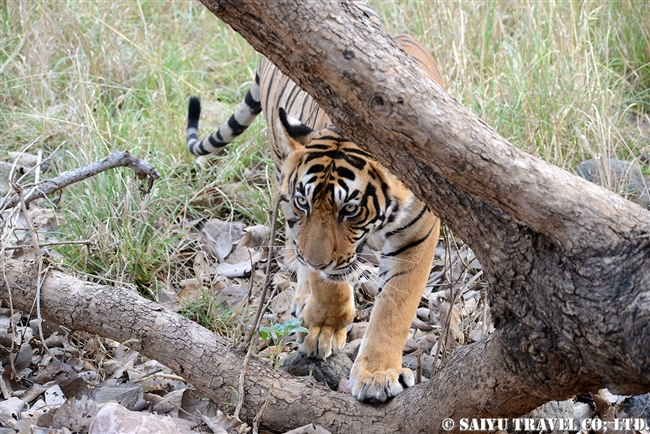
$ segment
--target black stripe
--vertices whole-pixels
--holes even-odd
[[[352,181],[353,181],[357,178],[356,177],[355,173],[351,170],[345,167],[343,167],[337,166],[335,170],[338,176],[342,178],[348,179]]]
[[[385,237],[389,237],[395,234],[402,232],[410,227],[418,221],[424,214],[427,210],[426,207],[422,207],[422,208],[419,214],[405,225],[401,227],[387,233]]]
[[[346,192],[346,196],[348,196],[349,191],[349,187],[347,185],[343,180],[339,179],[338,182],[339,186]],[[348,197],[346,197],[346,201],[352,200],[352,198]]]
[[[242,134],[246,129],[247,127],[239,123],[235,117],[235,115],[232,115],[229,119],[227,123],[230,128],[231,128],[233,137],[234,136],[238,136]]]
[[[339,136],[324,135],[318,138],[319,143],[321,141],[332,141],[336,143],[347,142],[349,142],[349,140]]]
[[[248,91],[245,97],[245,102],[250,109],[251,113],[254,115],[258,115],[262,110],[260,101],[256,101],[252,96],[250,92],[251,91]]]
[[[198,125],[200,117],[201,109],[200,99],[197,97],[191,97],[189,101],[188,108],[188,128],[197,128],[198,130]]]
[[[345,151],[346,153],[353,154],[357,154],[364,157],[374,160],[374,159],[371,154],[368,153],[358,148],[346,148]]]
[[[395,251],[384,254],[381,255],[383,256],[390,257],[398,255],[409,249],[415,247],[425,241],[429,236],[433,230],[434,227],[432,226],[426,235],[422,238],[414,241],[410,243]]]
[[[286,100],[286,105],[290,110],[293,106],[296,100],[304,91],[296,85],[288,81],[284,85],[285,89],[290,89],[289,93]],[[277,102],[281,102],[281,98],[278,98]]]
[[[361,171],[365,169],[366,165],[366,160],[357,157],[346,155],[345,153],[338,150],[328,150],[330,151],[320,152],[322,151],[311,152],[304,158],[303,162],[306,163],[316,159],[326,157],[335,160],[343,160],[355,168]],[[307,147],[312,149],[312,146]]]
[[[316,164],[312,166],[306,171],[305,175],[322,172],[325,170],[325,166],[321,164]]]
[[[306,147],[311,150],[314,149],[323,149],[321,150],[331,149],[332,147],[331,145],[327,145],[315,143],[311,143]]]
[[[211,135],[209,136],[208,137],[208,141],[210,144],[212,146],[216,148],[223,147],[224,145],[223,141],[217,141],[217,139]],[[203,146],[200,147],[203,148]]]

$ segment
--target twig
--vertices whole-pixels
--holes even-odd
[[[99,161],[90,164],[84,167],[69,171],[61,174],[52,180],[45,181],[29,190],[25,195],[27,203],[40,198],[75,183],[88,178],[104,171],[118,167],[128,167],[135,171],[137,177],[142,180],[147,179],[148,181],[145,189],[141,187],[141,191],[146,194],[151,190],[154,181],[160,177],[158,172],[155,167],[145,161],[132,156],[128,151],[113,151],[109,156]],[[20,202],[20,198],[17,194],[12,197],[6,199],[0,202],[0,211],[15,206]]]
[[[147,381],[151,379],[158,378],[163,378],[180,381],[184,382],[188,381],[182,377],[175,375],[158,372],[148,376],[133,380],[133,383],[137,383]]]
[[[257,334],[262,314],[266,307],[264,303],[269,284],[270,284],[271,264],[273,256],[273,251],[275,236],[275,229],[277,221],[277,217],[281,196],[278,192],[274,206],[271,225],[271,231],[268,249],[269,249],[267,259],[265,279],[255,319],[253,322],[252,327],[246,341],[247,352],[240,372],[240,376],[238,388],[239,400],[233,415],[238,421],[240,412],[243,407],[245,394],[244,387],[244,381],[248,364],[254,347],[251,344],[253,337]],[[251,279],[255,276],[251,275]]]
[[[253,422],[253,434],[258,434],[259,423],[263,417],[266,410],[270,402],[270,399],[272,395],[274,383],[271,383],[267,396],[264,402],[259,411],[256,415]]]
[[[423,354],[422,349],[418,349],[417,360],[416,380],[416,384],[420,384],[422,382],[423,364],[422,366],[423,358]]]
[[[39,244],[38,235],[35,229],[31,218],[28,213],[26,199],[20,186],[13,186],[17,191],[21,205],[23,215],[27,224],[32,241],[35,257],[38,262],[38,269],[37,290],[35,299],[38,328],[41,343],[48,354],[50,351],[45,341],[42,326],[42,321],[40,301],[40,296],[41,290],[49,269],[49,265],[43,270],[44,258]]]
[[[86,240],[78,241],[66,241],[45,243],[39,244],[40,248],[45,247],[65,245],[90,245],[94,244],[96,236],[94,236]],[[20,245],[16,246],[10,246],[4,247],[4,250],[15,250],[24,249],[32,247],[31,245]]]
[[[271,271],[271,265],[273,254],[275,235],[275,230],[277,221],[277,217],[281,196],[278,192],[274,206],[272,220],[271,231],[268,249],[269,249],[267,259],[265,279],[260,299],[253,326],[247,339],[247,346],[249,347],[254,335],[256,335],[264,308],[265,297],[270,283]]]

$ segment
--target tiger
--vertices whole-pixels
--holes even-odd
[[[299,337],[299,351],[323,360],[339,352],[346,343],[347,331],[355,316],[355,304],[352,284],[359,275],[359,252],[366,246],[381,252],[376,300],[348,380],[350,391],[358,400],[378,403],[387,401],[415,383],[412,369],[402,368],[402,353],[414,315],[419,304],[428,278],[440,230],[440,221],[422,201],[370,154],[343,136],[313,99],[267,59],[262,58],[254,82],[231,117],[206,138],[199,140],[198,131],[201,105],[198,97],[190,97],[185,143],[193,155],[218,153],[245,130],[260,113],[264,113],[275,167],[275,176],[286,224],[285,261],[296,275],[296,292],[291,304],[291,311],[310,332]],[[442,80],[432,56],[413,36],[401,35],[394,38],[406,53],[413,57],[422,69],[442,87]],[[378,18],[370,11],[363,9],[375,22]]]

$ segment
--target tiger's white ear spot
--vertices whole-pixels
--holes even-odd
[[[286,117],[287,123],[292,127],[300,127],[304,124],[297,119],[287,114]]]
[[[285,134],[280,133],[278,138],[282,146],[289,152],[305,146],[309,143],[314,130],[304,124],[299,120],[287,114],[283,108],[279,108],[278,126],[278,130]]]

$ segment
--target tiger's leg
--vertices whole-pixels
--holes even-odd
[[[413,371],[402,368],[402,353],[414,315],[422,296],[429,273],[439,235],[440,221],[429,212],[427,218],[423,217],[419,223],[423,225],[419,233],[430,234],[426,239],[394,256],[382,255],[380,266],[381,273],[384,277],[380,283],[381,292],[371,315],[370,322],[352,369],[349,382],[353,395],[358,399],[364,401],[382,402],[398,394],[414,384]],[[415,235],[414,239],[401,242],[406,246],[414,244],[417,240]]]
[[[352,323],[354,316],[354,301],[353,290],[350,284],[346,282],[332,282],[323,280],[319,273],[307,270],[307,283],[309,294],[302,315],[304,321],[303,325],[309,329],[309,333],[305,336],[301,336],[302,341],[299,350],[311,357],[323,359],[337,353],[346,344],[347,327]]]
[[[296,272],[297,279],[296,292],[292,300],[290,308],[290,313],[297,318],[301,316],[304,309],[311,294],[309,282],[308,270],[300,266]]]

